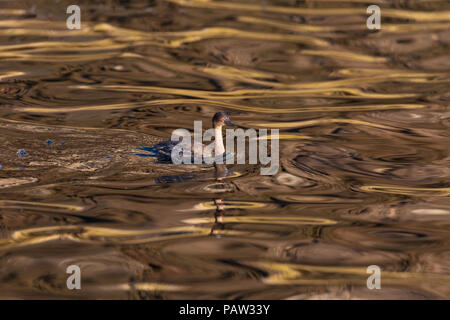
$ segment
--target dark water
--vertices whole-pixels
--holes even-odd
[[[29,1],[0,1],[0,253],[0,298],[241,299],[394,299],[450,299],[450,94],[450,6],[448,1],[370,1],[381,7],[381,31],[367,31],[365,1],[212,1],[188,0],[150,1]],[[229,166],[229,174],[219,179],[213,167],[162,165],[147,157],[130,156],[140,148],[168,138],[175,128],[193,129],[194,119],[209,124],[213,113],[227,110],[234,122],[245,128],[280,128],[280,174],[262,177],[259,165]],[[82,9],[82,30],[66,29],[66,7],[77,3]],[[74,263],[82,269],[82,290],[68,290],[66,268]],[[368,290],[366,284],[368,265],[380,265],[382,290]],[[23,148],[27,154],[21,157],[16,153]]]

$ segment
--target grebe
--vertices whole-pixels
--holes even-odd
[[[225,149],[223,140],[222,129],[223,125],[236,126],[230,119],[229,115],[224,112],[218,112],[213,116],[212,121],[212,125],[214,129],[215,133],[215,138],[214,142],[215,146],[215,157],[222,155],[225,159],[227,156]],[[174,147],[183,141],[183,137],[179,137],[179,141],[169,140],[163,141],[156,144],[149,148],[137,148],[146,151],[152,152],[155,157],[160,161],[167,162],[173,162],[171,157]],[[205,156],[205,144],[196,145],[194,142],[191,146],[191,157],[193,158],[197,155]]]

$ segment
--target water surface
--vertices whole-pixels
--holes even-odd
[[[0,274],[0,298],[139,299],[450,299],[450,111],[449,107],[450,57],[450,4],[446,1],[371,1],[381,7],[382,25],[379,31],[366,30],[367,4],[363,1],[222,1],[202,0],[76,1],[82,11],[82,30],[66,29],[66,9],[73,1],[0,1]],[[280,128],[280,172],[275,176],[261,176],[259,165],[234,165],[223,175],[210,166],[157,164],[151,157],[132,156],[141,148],[169,138],[175,128],[193,129],[193,120],[202,120],[205,128],[216,111],[228,111],[233,121],[244,128]],[[82,290],[68,290],[66,268],[74,263],[82,270]],[[367,266],[378,265],[382,270],[382,290],[367,290]]]

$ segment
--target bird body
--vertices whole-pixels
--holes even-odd
[[[196,159],[203,159],[204,162],[211,163],[218,159],[227,160],[232,154],[226,152],[223,141],[222,128],[225,125],[229,125],[234,126],[227,114],[223,112],[218,112],[213,116],[212,121],[215,139],[214,142],[214,148],[212,148],[196,141],[196,139],[191,143],[190,134],[187,140],[185,136],[179,136],[177,140],[167,140],[158,143],[149,148],[139,148],[150,152],[161,161],[166,162],[173,162],[173,154],[178,152],[179,157],[184,160],[183,163],[193,163],[191,162],[197,163]]]

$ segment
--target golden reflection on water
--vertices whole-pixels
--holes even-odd
[[[366,30],[366,0],[257,1],[169,0],[123,2],[113,0],[107,7],[82,0],[82,30],[66,29],[66,1],[41,0],[34,6],[25,2],[2,2],[0,10],[0,158],[0,298],[235,299],[449,299],[450,149],[448,87],[450,81],[449,46],[450,7],[448,1],[371,1],[382,8],[382,25],[379,31]],[[204,165],[179,166],[159,163],[139,149],[169,138],[175,128],[193,129],[193,122],[201,119],[206,130],[214,112],[228,111],[233,121],[243,128],[279,128],[280,172],[274,176],[260,176],[260,165],[229,165],[227,170]],[[81,266],[84,289],[79,292],[66,290],[66,267],[72,264]],[[382,290],[367,290],[367,266],[378,265],[382,270]],[[26,156],[16,154],[25,148]]]
[[[317,286],[331,284],[337,285],[354,284],[367,280],[367,272],[365,267],[340,267],[320,266],[298,265],[264,262],[260,262],[254,265],[270,271],[274,273],[263,281],[273,285],[285,285],[289,284],[294,285],[315,285]],[[439,275],[431,273],[425,273],[383,272],[383,282],[387,285],[394,285],[407,286],[412,281],[424,283],[431,286],[434,285],[446,286],[450,285],[450,276],[446,275]],[[315,279],[309,279],[304,277],[308,274],[313,274]]]

